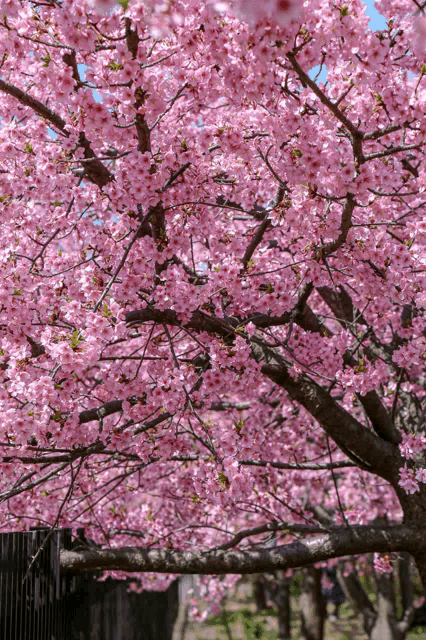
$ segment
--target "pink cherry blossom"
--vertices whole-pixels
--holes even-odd
[[[400,475],[399,484],[407,493],[411,494],[419,491],[419,487],[418,480],[420,480],[415,473],[413,469],[409,469],[405,464],[400,470]]]
[[[426,60],[426,16],[420,16],[415,19],[414,23],[415,27],[415,39],[413,45],[413,49],[417,57],[421,61]]]
[[[391,555],[382,555],[375,553],[374,556],[374,566],[375,570],[379,573],[391,573],[393,570],[391,563]]]
[[[293,19],[297,19],[301,12],[303,3],[299,0],[266,0],[263,2],[258,2],[255,0],[240,0],[238,4],[242,16],[253,22],[266,18],[283,26],[284,26]]]
[[[376,570],[390,570],[389,548],[414,553],[423,545],[425,486],[426,271],[425,156],[426,134],[426,82],[423,45],[424,15],[413,15],[412,0],[377,0],[388,27],[378,33],[370,28],[362,0],[349,0],[342,5],[328,0],[166,2],[81,0],[38,3],[4,1],[0,29],[0,369],[1,531],[43,524],[86,528],[88,536],[110,549],[139,545],[141,531],[148,555],[158,550],[214,552],[216,560],[234,546],[252,556],[254,546],[273,559],[265,533],[281,547],[308,533],[309,549],[318,542],[317,507],[322,506],[336,528],[330,543],[320,545],[320,562],[336,561],[349,524],[365,542],[365,553],[377,551]],[[216,601],[236,579],[234,575],[221,582],[207,577],[202,585]],[[156,580],[163,588],[171,578],[164,563]],[[152,587],[155,577],[142,571],[141,584]],[[423,558],[415,557],[424,582],[426,574]]]

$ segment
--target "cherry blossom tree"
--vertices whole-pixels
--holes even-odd
[[[0,134],[0,251],[1,457],[1,527],[10,531],[34,525],[84,527],[98,548],[62,553],[63,570],[98,569],[143,572],[145,586],[158,574],[237,574],[289,569],[352,554],[377,553],[377,567],[387,569],[386,552],[410,552],[426,585],[425,337],[426,333],[426,172],[423,160],[426,135],[426,62],[424,5],[410,0],[376,2],[387,21],[387,30],[371,32],[362,0],[215,3],[195,1],[92,3],[81,0],[3,0],[1,8]]]

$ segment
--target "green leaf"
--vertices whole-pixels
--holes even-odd
[[[112,312],[110,311],[106,302],[104,302],[103,306],[102,317],[106,317],[105,318],[112,316]]]
[[[224,489],[227,489],[230,485],[229,479],[228,478],[223,472],[219,472],[218,475],[218,479],[221,485]]]
[[[51,419],[56,422],[61,422],[62,418],[62,415],[60,410],[55,410],[54,414],[52,414]]]
[[[243,426],[244,426],[244,422],[241,418],[236,422],[234,422],[234,426],[237,431],[240,432]]]
[[[117,71],[123,69],[123,65],[114,61],[110,61],[108,65],[109,68],[113,71]]]
[[[43,64],[44,67],[48,67],[51,61],[51,57],[49,53],[48,51],[44,57],[41,57],[41,61],[45,64]]]
[[[82,337],[79,330],[75,329],[72,334],[71,336],[70,343],[72,349],[74,350],[78,349],[79,345],[83,338]]]

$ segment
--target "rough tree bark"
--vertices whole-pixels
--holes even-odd
[[[413,555],[416,548],[426,556],[426,538],[423,531],[403,525],[387,526],[383,527],[371,525],[365,526],[359,525],[350,527],[337,527],[333,532],[299,540],[279,547],[246,551],[233,549],[204,551],[184,551],[135,547],[102,549],[64,550],[60,553],[61,572],[78,572],[102,570],[120,570],[130,572],[147,572],[208,575],[213,574],[249,574],[303,567],[332,558],[368,553],[372,551],[386,552],[410,550]]]

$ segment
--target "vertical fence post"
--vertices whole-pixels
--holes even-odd
[[[0,534],[0,640],[70,640],[70,621],[64,606],[70,587],[72,578],[60,575],[60,548],[71,548],[71,529],[55,530],[51,533],[49,528],[39,527],[28,531]]]

